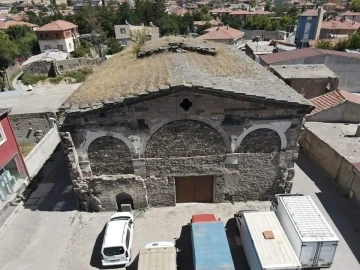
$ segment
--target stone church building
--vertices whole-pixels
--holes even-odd
[[[230,201],[266,200],[277,193],[290,192],[294,175],[294,164],[298,155],[298,144],[303,117],[313,109],[310,103],[286,84],[238,50],[193,39],[164,38],[146,43],[136,58],[129,48],[114,56],[98,67],[82,86],[73,94],[65,105],[67,109],[66,118],[61,128],[74,190],[81,208],[90,211],[117,210],[122,203],[131,203],[135,208],[151,206],[174,206],[178,203],[189,202],[206,202],[213,203]]]

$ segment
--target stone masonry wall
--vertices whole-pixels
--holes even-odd
[[[83,187],[76,191],[85,207],[99,210],[116,209],[116,195],[123,192],[133,196],[135,207],[150,206],[168,206],[175,205],[175,177],[181,176],[214,175],[214,202],[254,200],[266,200],[275,193],[290,192],[294,173],[293,166],[298,154],[298,141],[301,130],[301,122],[307,111],[302,108],[286,106],[243,98],[235,98],[227,96],[218,96],[193,90],[174,92],[169,95],[161,95],[127,103],[123,100],[111,102],[98,109],[83,108],[87,111],[69,114],[63,128],[70,131],[79,157],[79,164],[90,162],[91,170],[82,171],[83,174],[96,170],[91,177],[82,177],[75,184]],[[112,142],[102,137],[91,142],[87,153],[83,145],[97,132],[117,134],[129,141],[125,144],[115,138]],[[117,173],[115,168],[120,160],[130,161],[131,155],[134,170],[127,174]],[[186,97],[191,102],[191,106],[187,112],[180,105]],[[115,162],[111,165],[105,164],[111,155],[115,155]],[[130,156],[129,142],[134,147]],[[251,132],[246,132],[250,128],[254,128]],[[254,129],[257,125],[262,128]]]
[[[264,153],[279,152],[281,147],[281,143],[279,135],[273,130],[269,129],[260,129],[253,131],[246,136],[242,141],[240,146],[236,152],[243,153]]]
[[[309,99],[317,97],[330,91],[332,91],[338,89],[339,83],[339,78],[325,78],[311,79],[307,79],[303,78],[305,79],[295,79],[287,80],[291,83],[289,85],[299,93],[303,95],[305,98]],[[328,91],[326,88],[329,82],[330,86],[330,88]]]
[[[96,139],[91,143],[89,147],[88,154],[89,159],[91,168],[93,175],[110,175],[127,174],[131,174],[134,172],[132,164],[131,156],[131,152],[125,143],[118,139],[113,137],[108,136],[104,136]]]
[[[214,155],[224,155],[226,152],[224,142],[218,132],[209,126],[198,121],[186,120],[181,120],[170,123],[164,126],[153,135],[147,145],[145,155],[148,158],[186,157]]]

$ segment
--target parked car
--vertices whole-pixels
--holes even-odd
[[[297,194],[277,194],[272,200],[270,209],[274,211],[282,226],[292,246],[302,265],[302,268],[327,268],[332,265],[335,253],[338,245],[339,239],[319,210],[309,195]]]
[[[111,216],[110,220],[107,222],[101,251],[103,259],[102,260],[102,265],[104,266],[125,265],[131,261],[131,250],[133,238],[133,234],[134,222],[133,215],[129,212],[119,212]]]
[[[270,211],[239,211],[235,216],[237,227],[240,233],[242,245],[249,265],[251,270],[301,270],[301,265],[288,239],[275,214]]]
[[[193,255],[194,267],[195,270],[235,270],[229,246],[223,222],[216,219],[213,214],[201,214],[197,215],[193,215],[191,221],[191,234]]]
[[[154,242],[146,245],[145,248],[141,249],[139,255],[138,270],[177,270],[176,253],[176,249],[173,242]]]

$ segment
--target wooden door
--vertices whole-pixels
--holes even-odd
[[[191,176],[189,177],[176,177],[176,203],[193,202],[213,202],[213,176]]]

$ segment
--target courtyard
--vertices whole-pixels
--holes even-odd
[[[62,270],[75,269],[80,270],[101,268],[101,259],[100,250],[105,224],[113,212],[90,213],[77,211],[77,206],[67,171],[67,166],[62,151],[57,151],[42,170],[37,187],[25,202],[12,217],[0,230],[0,269],[8,270],[47,269]],[[192,269],[192,257],[189,222],[192,214],[197,213],[213,213],[224,222],[234,262],[236,269],[248,269],[247,265],[234,224],[233,214],[237,211],[243,209],[252,209],[265,210],[269,209],[270,203],[266,201],[262,202],[246,202],[211,204],[191,203],[179,204],[175,207],[167,207],[135,210],[135,226],[133,248],[133,261],[126,269],[136,269],[138,252],[146,243],[156,241],[175,241],[178,249],[178,269]],[[337,234],[340,240],[334,263],[330,270],[355,269],[360,269],[360,208],[342,195],[339,191],[316,166],[300,154],[296,167],[293,192],[309,194],[318,206]]]

